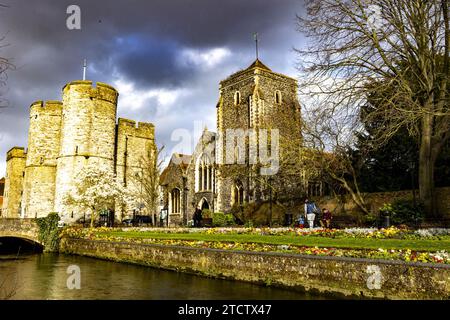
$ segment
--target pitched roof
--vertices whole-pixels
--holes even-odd
[[[174,153],[171,161],[175,158],[177,158],[176,164],[181,166],[181,167],[184,171],[188,166],[191,160],[192,156],[190,155],[175,153]]]
[[[225,79],[221,81],[221,84],[235,78],[236,77],[245,73],[255,71],[256,69],[260,69],[285,78],[290,79],[296,82],[297,82],[297,80],[289,76],[279,73],[273,71],[267,66],[258,59],[256,59],[248,68],[238,71],[232,74]]]
[[[268,71],[272,71],[271,69],[264,64],[258,59],[256,59],[246,70],[254,69],[255,68],[259,68],[264,69]]]
[[[178,153],[174,153],[169,163],[165,169],[164,169],[160,175],[160,185],[162,185],[166,184],[166,179],[168,178],[169,168],[172,166],[179,166],[183,172],[184,174],[189,164],[192,157],[191,155],[180,154]]]

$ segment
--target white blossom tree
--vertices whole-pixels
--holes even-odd
[[[116,177],[111,170],[107,170],[93,165],[84,168],[78,175],[76,179],[78,182],[73,190],[65,197],[65,203],[82,209],[91,211],[91,220],[90,224],[91,228],[94,226],[94,222],[100,211],[112,209],[117,205],[131,205],[137,202],[133,195],[124,188],[122,184],[117,181]]]

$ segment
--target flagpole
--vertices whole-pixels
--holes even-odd
[[[254,33],[255,42],[256,46],[256,57],[257,61],[259,59],[258,44],[258,33]]]
[[[86,80],[86,73],[87,65],[87,61],[88,60],[84,59],[83,70],[83,80]]]

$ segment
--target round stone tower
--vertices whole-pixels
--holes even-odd
[[[72,222],[83,216],[83,212],[77,212],[64,203],[66,196],[76,184],[77,176],[85,166],[93,165],[113,171],[114,169],[115,137],[116,117],[118,93],[114,88],[106,84],[98,83],[94,87],[91,81],[75,81],[66,85],[63,89],[63,104],[60,146],[60,152],[57,162],[56,191],[55,200],[55,211],[59,213],[65,222]]]
[[[28,138],[28,147],[24,183],[24,191],[22,199],[22,216],[29,218],[34,218],[45,217],[54,210],[54,203],[56,172],[56,163],[59,153],[61,125],[62,103],[59,101],[46,101],[48,102],[37,101],[32,104],[30,108],[30,122]]]

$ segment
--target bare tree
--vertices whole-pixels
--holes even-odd
[[[373,147],[384,144],[401,128],[408,128],[409,134],[416,136],[420,147],[419,166],[419,193],[429,215],[434,213],[434,164],[443,146],[450,137],[449,89],[449,44],[450,32],[448,16],[448,0],[306,0],[306,16],[298,18],[299,29],[305,32],[310,41],[309,48],[298,50],[300,58],[300,68],[307,76],[301,88],[306,89],[310,97],[317,97],[317,107],[311,110],[319,113],[322,118],[315,117],[316,122],[327,121],[327,126],[312,127],[311,133],[327,145],[332,140],[330,151],[352,144],[354,130],[362,130],[358,122],[361,108],[366,102],[368,96],[375,92],[380,99],[375,112],[364,116],[384,119],[373,141]],[[320,137],[328,127],[331,134]],[[392,92],[392,88],[396,88],[394,94],[379,94]]]
[[[11,63],[10,59],[3,57],[0,56],[0,108],[4,108],[8,105],[8,101],[6,99],[2,98],[2,90],[6,85],[6,81],[7,83],[8,76],[7,72],[14,69],[14,65]],[[5,36],[1,36],[3,37],[0,37],[0,49],[7,46],[7,44],[3,44],[4,40],[5,40]],[[4,8],[8,8],[8,6],[0,3],[0,9]]]
[[[151,156],[140,156],[139,163],[140,170],[132,177],[134,187],[137,194],[138,201],[146,208],[147,213],[151,215],[152,224],[155,225],[154,217],[159,201],[160,192],[159,191],[159,180],[164,160],[160,158],[164,147],[160,147],[162,148],[153,150]]]

